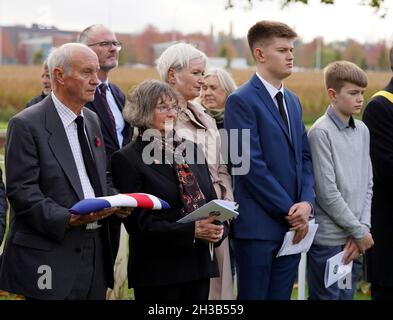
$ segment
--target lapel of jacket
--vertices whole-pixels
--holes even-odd
[[[121,98],[122,93],[119,88],[110,83],[109,82],[109,86],[111,90],[112,94],[121,113],[122,113],[123,110],[125,106],[125,97]],[[124,118],[124,127],[122,132],[123,138],[123,145],[118,147],[120,148],[124,146],[130,142],[131,138],[128,137],[128,135],[132,134],[129,130],[129,124]],[[116,141],[118,142],[117,138]]]
[[[292,146],[291,137],[290,139],[289,133],[278,110],[269,93],[265,87],[256,74],[254,74],[253,79],[252,77],[251,82],[256,89],[257,87],[257,93],[263,103],[271,113],[273,117],[277,122],[280,127],[286,136],[290,145]],[[287,104],[287,109],[289,109],[288,106]]]
[[[294,98],[289,92],[286,88],[285,91],[284,97],[288,112],[290,125],[291,133],[291,138],[292,144],[293,146],[297,146],[298,142],[298,140],[297,140],[299,136],[297,132],[298,127],[297,122],[298,118],[297,109],[297,103]]]
[[[117,91],[114,86],[110,83],[109,82],[109,86],[112,94],[114,98],[118,108],[122,113],[122,111],[124,107],[121,102],[117,94]]]
[[[211,121],[209,123],[209,120],[213,121],[209,115],[203,111],[201,105],[198,109],[198,105],[195,103],[190,101],[189,100],[187,109],[190,109],[187,111],[191,113],[190,119],[198,128],[203,129],[207,129],[211,127],[212,123]]]
[[[43,106],[46,108],[45,113],[45,125],[47,130],[51,135],[48,142],[49,146],[60,165],[64,171],[65,174],[80,200],[84,199],[84,196],[82,187],[77,169],[73,155],[65,130],[62,122],[55,108],[52,98],[51,97],[47,100],[48,102]]]
[[[101,97],[98,88],[97,88],[95,92],[95,97],[93,102],[92,103],[93,108],[96,113],[97,113],[101,120],[101,124],[105,127],[111,138],[116,145],[118,144],[117,139],[114,134],[115,134],[112,128],[111,121],[106,110],[106,108],[103,103],[101,99]]]
[[[95,163],[100,180],[101,186],[105,196],[106,192],[104,191],[107,190],[106,181],[106,160],[102,153],[103,151],[104,145],[96,146],[96,138],[101,139],[102,141],[102,136],[99,131],[98,123],[94,127],[94,119],[87,108],[84,108],[85,127],[88,139]]]

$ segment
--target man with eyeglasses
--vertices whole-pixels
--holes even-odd
[[[109,82],[109,72],[118,66],[119,51],[121,50],[121,44],[117,39],[115,33],[103,25],[97,24],[88,27],[80,33],[78,41],[87,45],[97,54],[99,61],[100,69],[98,73],[99,83],[95,95],[94,101],[87,103],[86,107],[96,112],[99,116],[106,149],[108,170],[110,167],[110,160],[112,153],[129,143],[131,139],[131,129],[129,124],[123,120],[122,111],[125,104],[125,96],[115,84]]]
[[[110,160],[113,153],[117,150],[123,147],[131,141],[132,134],[132,129],[129,124],[123,119],[122,112],[125,102],[125,96],[115,84],[109,82],[109,72],[118,66],[119,51],[121,50],[121,45],[113,31],[101,24],[96,24],[88,27],[80,33],[78,41],[88,46],[97,54],[100,68],[98,75],[99,83],[96,90],[94,101],[88,102],[85,106],[98,114],[101,124],[101,128],[105,145],[107,160],[107,170],[110,171]],[[114,290],[108,294],[108,298],[126,298],[121,296],[117,296],[117,292],[122,292],[120,287],[123,277],[125,281],[126,275],[122,275],[122,270],[127,267],[122,266],[122,261],[126,262],[125,252],[119,252],[117,258],[114,271],[115,275],[115,279]],[[115,258],[118,251],[120,240],[120,219],[117,224],[112,223],[111,238],[112,251]]]

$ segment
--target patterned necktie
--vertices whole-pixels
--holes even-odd
[[[78,138],[80,145],[85,166],[88,176],[96,197],[104,196],[103,194],[96,165],[91,153],[89,145],[84,130],[84,119],[82,116],[78,116],[75,120],[77,127],[77,132]]]
[[[282,92],[278,92],[275,97],[277,101],[280,113],[284,123],[289,133],[289,127],[287,115],[285,111],[285,109],[283,101],[283,96]]]
[[[116,126],[115,119],[112,112],[107,100],[106,91],[107,91],[107,87],[105,83],[101,83],[99,87],[101,92],[101,98],[104,105],[106,109],[109,119],[110,119],[113,133],[117,140]]]

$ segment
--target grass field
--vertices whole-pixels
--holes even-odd
[[[13,114],[22,109],[25,104],[32,98],[40,93],[40,66],[0,66],[0,121],[7,121]],[[285,85],[292,90],[298,95],[303,106],[303,114],[305,122],[309,123],[314,121],[318,117],[323,114],[328,103],[328,99],[324,89],[323,76],[322,72],[299,72],[294,74],[285,81]],[[118,85],[125,93],[129,92],[132,87],[147,79],[158,79],[158,73],[154,68],[144,69],[137,69],[122,67],[112,71],[110,75],[110,80]],[[390,79],[392,73],[380,73],[372,72],[368,73],[369,83],[365,96],[367,102],[371,95],[385,86]],[[249,79],[253,72],[253,68],[249,70],[232,70],[231,72],[237,84],[240,85]]]

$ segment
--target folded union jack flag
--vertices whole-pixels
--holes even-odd
[[[73,214],[82,215],[112,207],[135,207],[151,209],[157,210],[166,209],[170,207],[167,202],[153,195],[144,193],[132,193],[128,194],[119,194],[111,196],[100,197],[88,199],[84,199],[78,202],[71,208],[68,210]]]

